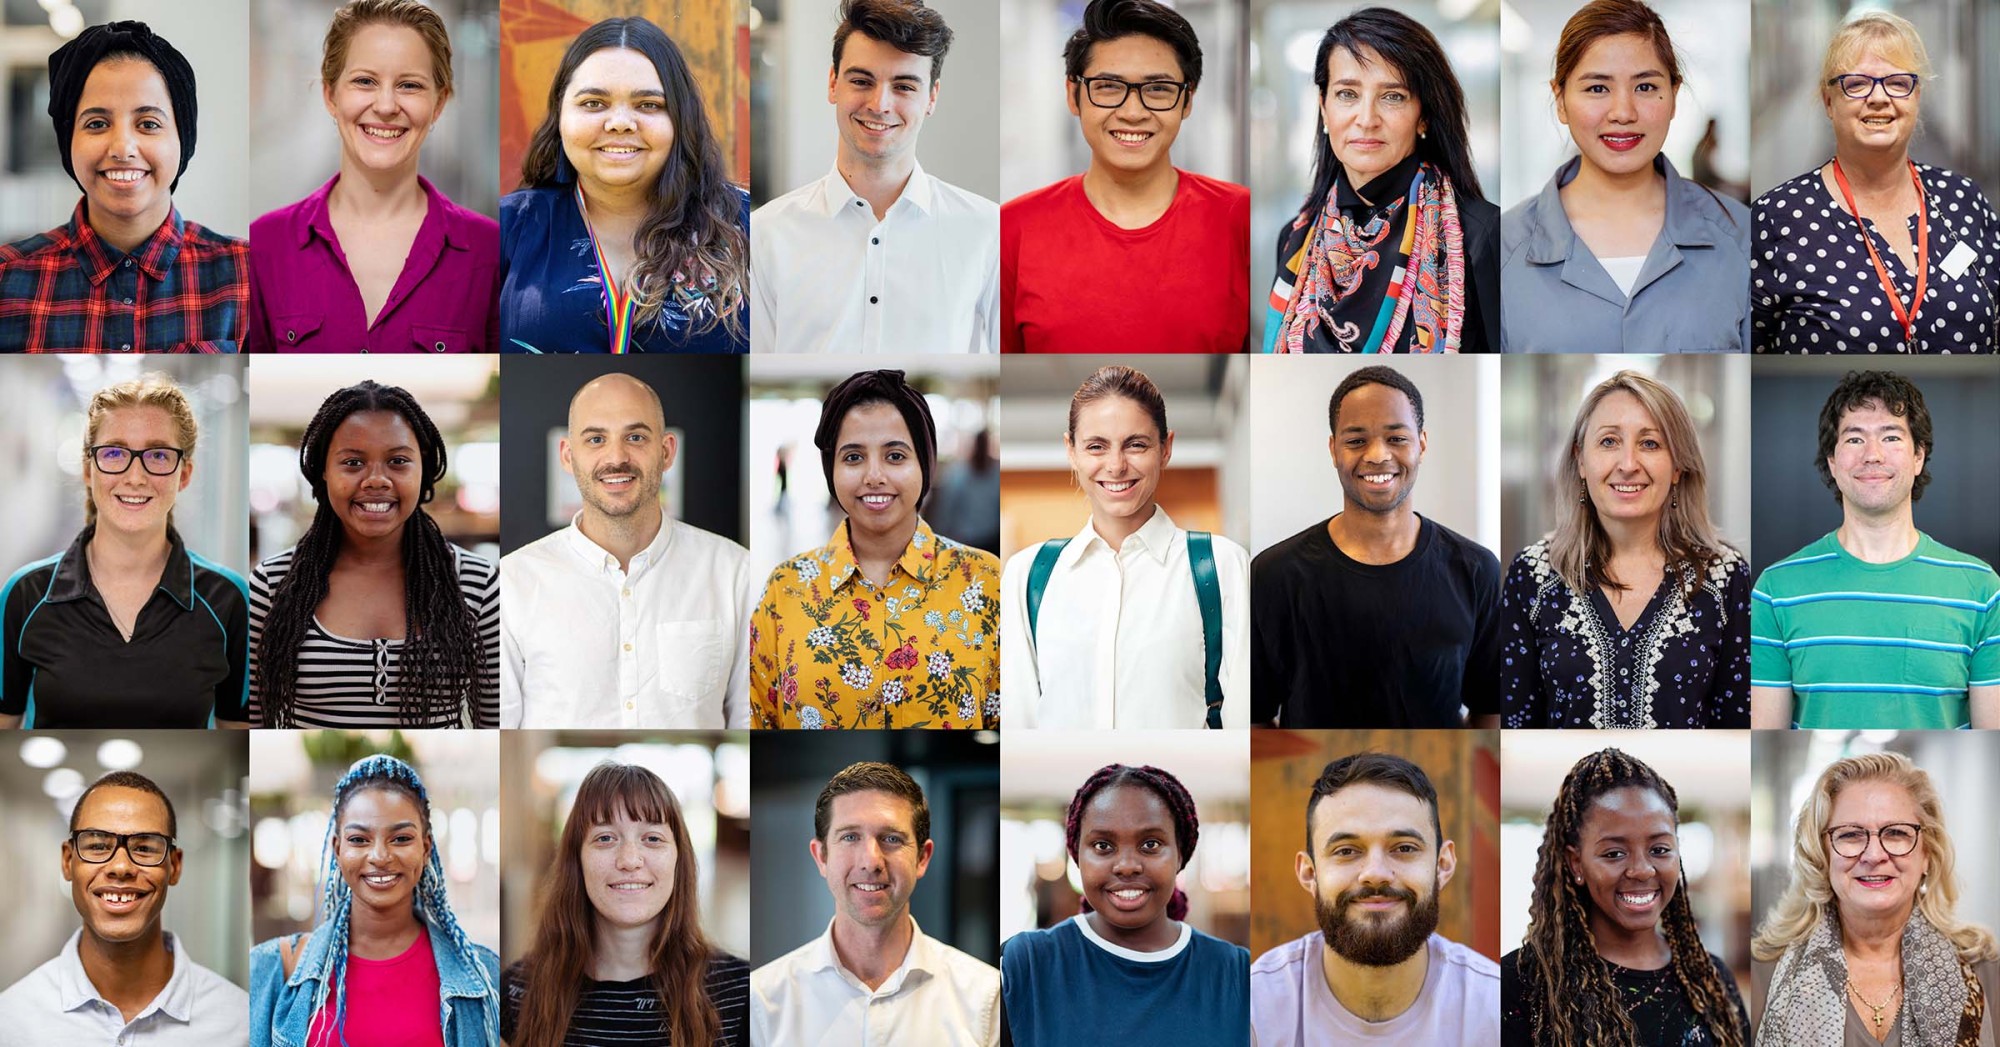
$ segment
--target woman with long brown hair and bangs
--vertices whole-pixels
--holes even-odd
[[[740,353],[748,351],[749,195],[728,180],[721,144],[713,132],[700,89],[679,48],[659,27],[642,18],[611,18],[591,26],[569,44],[550,90],[546,115],[524,155],[521,188],[501,200],[501,328],[503,352],[679,352]]]
[[[743,960],[711,947],[700,926],[697,860],[678,800],[659,777],[642,767],[607,762],[592,769],[581,781],[564,827],[557,856],[541,898],[538,923],[529,953],[502,974],[502,1039],[514,1047],[542,1047],[609,1042],[638,1045],[746,1045],[749,967]]]

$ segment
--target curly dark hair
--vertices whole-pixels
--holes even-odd
[[[1424,409],[1422,395],[1412,380],[1398,370],[1384,365],[1369,365],[1356,370],[1341,381],[1328,402],[1329,433],[1338,433],[1337,414],[1341,401],[1355,389],[1368,384],[1379,384],[1401,391],[1410,400],[1419,432],[1424,430]]]
[[[1842,500],[1827,460],[1834,455],[1842,419],[1847,412],[1875,405],[1904,420],[1926,463],[1912,483],[1911,502],[1917,502],[1932,478],[1930,468],[1933,451],[1933,425],[1921,390],[1907,378],[1895,372],[1869,370],[1847,372],[1826,400],[1819,417],[1818,450],[1814,465],[1837,502]]]

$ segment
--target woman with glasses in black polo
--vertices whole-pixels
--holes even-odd
[[[1752,313],[1754,351],[1777,353],[1955,353],[2000,351],[2000,217],[1972,180],[1940,168],[1911,161],[1908,148],[1919,122],[1919,105],[1930,70],[1923,42],[1912,23],[1892,13],[1871,10],[1836,31],[1823,60],[1819,92],[1836,142],[1832,160],[1766,192],[1753,206]]]
[[[0,646],[0,727],[186,728],[211,726],[246,727],[247,594],[241,577],[188,551],[172,524],[175,499],[192,481],[197,424],[185,394],[165,376],[150,375],[100,390],[89,403],[81,468],[86,491],[85,526],[66,551],[16,570],[0,594],[4,628]]]

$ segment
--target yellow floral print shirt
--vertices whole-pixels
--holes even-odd
[[[873,585],[858,572],[844,521],[826,546],[800,555],[774,569],[752,616],[750,681],[754,727],[820,729],[903,727],[997,729],[1000,703],[998,639],[1000,564],[994,555],[939,538],[920,518],[911,542],[882,587]]]

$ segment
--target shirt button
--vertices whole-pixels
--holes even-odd
[[[123,300],[123,304],[128,305],[132,305],[134,301],[132,297],[124,297]]]
[[[876,304],[879,302],[879,298],[876,296],[871,296],[869,300],[871,304]]]
[[[625,702],[625,707],[628,711],[634,709],[634,704],[630,701]]]
[[[622,645],[625,652],[630,652],[634,649],[631,643],[626,643]]]
[[[856,207],[860,207],[864,206],[864,201],[856,199],[854,203]]]
[[[622,590],[621,595],[628,598],[632,595],[631,591],[628,587]]]
[[[124,352],[129,352],[133,349],[130,343],[125,343],[120,346],[119,351]]]
[[[363,354],[367,354],[371,351],[366,348],[362,348],[358,351]]]
[[[133,265],[133,261],[128,258],[122,263],[124,268],[130,269]]]
[[[433,347],[434,351],[441,353],[446,351],[446,343],[442,341],[437,341]]]
[[[296,343],[297,339],[296,331],[288,330],[285,336],[288,343]]]
[[[877,237],[871,237],[871,244],[876,245],[880,245],[880,239]]]

